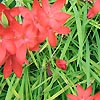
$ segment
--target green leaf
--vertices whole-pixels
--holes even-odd
[[[3,26],[6,27],[8,26],[8,20],[5,14],[3,12],[1,16],[1,21]]]
[[[16,1],[14,0],[9,4],[9,8],[12,8],[16,6]]]

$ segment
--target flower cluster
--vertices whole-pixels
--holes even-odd
[[[48,1],[49,0],[42,0],[42,4],[39,3],[38,0],[34,0],[32,7],[32,10],[27,9],[29,8],[21,7],[15,7],[11,9],[6,7],[4,4],[0,4],[0,66],[4,65],[4,71],[3,69],[4,77],[5,78],[7,78],[12,72],[13,70],[16,75],[16,76],[20,78],[22,75],[22,66],[25,62],[27,64],[28,62],[26,58],[26,56],[27,50],[36,51],[40,50],[39,49],[39,45],[44,42],[47,37],[48,39],[49,44],[53,47],[55,47],[57,43],[57,39],[56,37],[57,33],[60,34],[67,34],[71,31],[70,30],[69,28],[64,26],[64,24],[66,21],[70,16],[70,15],[65,13],[61,11],[62,8],[66,2],[66,0],[58,0],[51,6]],[[22,18],[21,19],[21,21],[18,20],[18,17]]]
[[[77,92],[78,96],[70,94],[67,94],[67,97],[71,100],[100,100],[100,92],[96,93],[94,96],[90,96],[92,92],[92,86],[90,85],[85,91],[78,83],[77,88]]]

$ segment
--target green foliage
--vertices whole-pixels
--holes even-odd
[[[32,58],[28,58],[29,62],[29,65],[24,65],[23,68],[23,75],[21,79],[16,78],[15,74],[12,74],[9,78],[5,80],[2,73],[2,68],[0,68],[0,100],[68,100],[66,96],[66,94],[71,93],[76,94],[76,84],[80,84],[85,88],[92,84],[93,88],[93,94],[99,91],[100,91],[100,33],[100,24],[98,23],[99,19],[98,21],[100,15],[98,14],[95,18],[91,20],[87,19],[87,14],[88,8],[90,5],[89,3],[76,0],[69,0],[68,4],[67,4],[63,10],[67,12],[72,15],[71,17],[65,25],[70,27],[71,29],[71,33],[67,36],[57,36],[58,40],[58,44],[56,48],[52,48],[48,43],[46,40],[45,43],[41,45],[40,50],[39,52],[32,52],[28,51]],[[18,6],[23,5],[31,9],[31,5],[33,1],[34,0],[24,0],[20,2],[16,0],[8,0],[4,2],[8,7],[12,8],[16,5]],[[55,59],[54,61],[53,57],[64,59],[67,61],[68,67],[66,71],[63,71],[57,68],[55,64]],[[4,26],[8,26],[8,22],[6,17],[2,12],[2,22]],[[52,74],[51,76],[48,76],[47,71],[47,64],[50,63]],[[56,0],[50,0],[50,3],[52,3]]]

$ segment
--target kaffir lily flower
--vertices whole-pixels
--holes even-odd
[[[28,8],[20,7],[21,8],[17,7],[12,9],[10,13],[11,13],[12,16],[17,16],[15,15],[21,14],[23,17],[23,26],[30,30],[33,30],[33,34],[37,34],[37,39],[39,43],[41,43],[45,40],[46,36],[46,32],[45,29],[47,28],[45,28],[47,25],[46,18],[44,18],[45,16],[45,15],[38,1],[39,0],[34,0],[32,7],[32,10],[26,9]],[[41,14],[43,17],[43,18],[40,16]],[[43,19],[45,19],[45,21],[43,21]],[[42,23],[41,21],[42,20]]]
[[[32,7],[32,10],[26,9],[28,8],[20,7],[16,7],[11,9],[10,12],[10,13],[13,17],[19,15],[20,13],[23,17],[23,24],[22,24],[24,28],[27,28],[28,30],[32,30],[34,31],[30,31],[34,34],[35,34],[37,40],[39,44],[43,42],[46,38],[46,28],[44,28],[48,25],[47,24],[46,20],[45,15],[38,1],[39,0],[34,0]],[[45,19],[44,23],[43,20],[43,19]],[[42,14],[43,18],[41,16]],[[42,23],[41,21],[42,18]]]
[[[54,47],[55,47],[57,43],[57,39],[55,33],[57,32],[59,34],[68,34],[70,31],[71,30],[67,27],[63,26],[63,25],[70,16],[70,15],[63,12],[61,12],[61,10],[64,5],[66,1],[67,0],[58,0],[52,5],[49,4],[48,0],[42,0],[42,7],[46,15],[46,16],[45,20],[40,21],[43,23],[43,21],[47,20],[46,21],[48,22],[47,33],[46,31],[48,39],[48,40],[51,46]]]
[[[42,43],[47,37],[49,42],[52,47],[55,47],[57,42],[57,39],[55,34],[57,33],[62,34],[68,34],[70,31],[71,30],[67,27],[63,26],[63,25],[70,16],[70,15],[63,12],[61,12],[61,10],[64,5],[66,1],[67,0],[57,0],[51,7],[50,5],[48,1],[49,0],[42,0],[42,4],[41,7],[38,1],[39,0],[34,0],[33,4],[32,9],[31,11],[23,7],[19,8],[15,8],[11,10],[11,15],[13,15],[13,16],[18,14],[19,11],[20,13],[24,18],[23,23],[23,25],[26,27],[30,29],[34,26],[37,28],[37,32],[38,36],[37,39],[39,43]],[[18,13],[17,11],[18,9]]]
[[[87,13],[88,18],[93,18],[99,11],[100,13],[100,0],[96,0],[92,8],[90,10],[89,8],[88,15]]]
[[[57,67],[63,70],[66,70],[67,69],[66,62],[66,61],[60,59],[56,59],[56,63]]]
[[[67,94],[67,97],[71,100],[95,100],[93,98],[95,97],[91,96],[90,96],[92,92],[92,86],[90,86],[85,90],[79,85],[77,85],[77,94],[79,95],[75,96],[77,95]]]
[[[25,63],[26,59],[27,48],[28,49],[32,51],[36,51],[39,50],[39,44],[36,39],[37,36],[34,34],[33,35],[34,28],[33,30],[29,30],[25,29],[22,27],[23,32],[22,30],[23,34],[22,37],[20,39],[16,39],[15,41],[16,47],[17,48],[16,51],[16,56],[20,64],[21,64]]]

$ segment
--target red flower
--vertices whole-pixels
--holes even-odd
[[[100,100],[100,92],[99,92],[94,95],[94,99],[92,100]]]
[[[67,0],[58,0],[51,6],[49,5],[48,0],[42,0],[42,4],[41,7],[38,1],[39,0],[34,0],[33,4],[32,9],[31,11],[23,7],[19,7],[18,9],[18,7],[11,10],[11,15],[14,15],[12,16],[16,15],[20,12],[24,18],[23,23],[24,26],[30,29],[32,28],[32,30],[34,25],[36,27],[38,36],[37,39],[39,43],[43,42],[46,38],[47,36],[48,38],[48,40],[51,46],[55,47],[56,45],[57,39],[55,34],[56,32],[60,34],[68,34],[70,31],[71,30],[67,27],[63,26],[63,25],[70,16],[70,15],[63,12],[61,12],[61,10],[64,5],[66,1]]]
[[[48,22],[47,24],[46,16],[38,1],[39,0],[34,0],[32,7],[32,8],[31,12],[30,10],[23,7],[19,7],[21,8],[12,9],[11,14],[14,15],[14,10],[16,11],[16,14],[15,15],[19,14],[17,13],[20,12],[20,13],[23,17],[23,26],[28,29],[30,30],[34,30],[33,31],[32,33],[36,35],[37,35],[36,38],[38,42],[38,43],[42,43],[46,38],[46,31],[47,33],[46,29]],[[45,19],[45,21],[42,20]],[[27,16],[28,15],[30,16]]]
[[[100,0],[96,0],[92,8],[90,10],[89,8],[88,15],[87,13],[88,18],[93,18],[99,11],[100,13]]]
[[[27,49],[34,51],[40,50],[39,49],[39,44],[36,39],[38,39],[36,37],[38,36],[33,33],[35,30],[33,29],[34,30],[29,30],[26,28],[22,27],[22,28],[23,32],[22,30],[23,33],[21,38],[15,40],[16,48],[16,57],[20,64],[23,64],[26,60],[26,55]]]
[[[13,33],[9,27],[5,28],[1,25],[0,26],[0,57],[1,55],[0,60],[0,66],[2,64],[6,56],[7,52],[9,52],[11,54],[15,54],[16,52],[16,47],[14,43],[14,39],[12,38],[14,38],[14,34]]]
[[[59,34],[68,34],[70,31],[71,30],[67,27],[63,26],[63,25],[70,16],[70,15],[63,12],[61,12],[61,10],[64,5],[66,1],[67,0],[58,0],[51,6],[48,1],[49,0],[42,0],[42,7],[46,15],[46,16],[45,20],[42,20],[41,21],[42,23],[46,20],[48,22],[47,33],[46,31],[48,39],[48,40],[51,46],[54,47],[56,46],[57,40],[55,33],[57,32]]]
[[[21,14],[23,17],[23,27],[28,29],[29,30],[34,30],[32,31],[31,32],[36,35],[37,34],[36,38],[38,42],[38,43],[42,43],[46,38],[46,33],[45,28],[47,25],[46,19],[44,22],[42,21],[44,23],[41,23],[41,18],[43,20],[44,19],[45,15],[41,7],[40,6],[39,2],[37,1],[39,0],[34,0],[31,12],[29,9],[22,7],[17,7],[10,10],[10,12],[12,16],[17,16],[15,15]],[[44,16],[43,18],[39,15],[41,15]]]
[[[92,86],[90,86],[85,90],[79,85],[77,85],[77,92],[78,96],[70,94],[67,94],[67,97],[71,100],[93,100],[93,96],[90,96],[90,95],[92,92]]]
[[[67,69],[66,62],[66,61],[59,59],[57,59],[56,62],[57,67],[63,70],[66,70]]]
[[[4,76],[4,78],[8,78],[12,72],[13,70],[14,72],[16,75],[16,76],[20,78],[22,75],[22,65],[20,64],[19,63],[17,60],[15,55],[11,56],[9,56],[5,63],[3,72]]]

